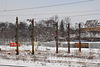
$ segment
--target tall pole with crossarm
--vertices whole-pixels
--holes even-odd
[[[58,53],[58,21],[56,24],[56,53]]]
[[[70,24],[68,22],[68,53],[70,53]]]
[[[79,52],[81,52],[81,24],[79,22]]]
[[[16,51],[16,55],[19,55],[19,51],[18,44],[18,17],[16,17],[16,45],[17,43]]]
[[[31,22],[32,24],[32,55],[34,55],[34,20],[33,18]]]

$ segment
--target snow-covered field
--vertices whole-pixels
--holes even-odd
[[[93,49],[87,48],[82,48],[82,52],[80,53],[78,50],[78,48],[71,48],[71,53],[67,53],[68,48],[67,50],[67,48],[63,48],[59,47],[59,53],[54,53],[56,52],[56,48],[54,47],[37,46],[35,46],[35,54],[33,55],[31,55],[31,48],[33,47],[29,46],[20,46],[19,49],[19,55],[16,55],[16,51],[15,53],[16,47],[4,46],[0,46],[1,49],[0,54],[0,67],[58,67],[56,66],[61,67],[100,67],[100,49],[95,49],[91,48]]]

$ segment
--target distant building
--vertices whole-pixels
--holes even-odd
[[[85,24],[85,28],[93,28],[100,27],[100,20],[87,20]]]
[[[92,39],[93,38],[96,42],[97,40],[96,39],[100,38],[100,20],[87,20],[85,24],[85,26],[86,27],[82,28],[83,35],[84,34],[83,38],[87,38],[86,37],[90,39]],[[100,40],[99,39],[99,41],[100,41]]]

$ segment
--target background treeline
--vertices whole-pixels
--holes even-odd
[[[33,23],[35,24],[34,29],[34,34],[35,38],[34,36],[35,41],[51,41],[55,40],[56,33],[54,32],[56,32],[56,28],[55,24],[58,20],[58,16],[56,16],[51,18],[48,20],[42,20],[38,22]],[[0,22],[0,39],[5,39],[3,40],[8,39],[10,39],[14,41],[15,39],[16,30],[16,26],[15,22],[10,22],[12,23],[8,22]],[[22,22],[20,22],[19,20],[18,24],[18,28],[19,32],[18,33],[19,37],[19,41],[24,41],[22,40],[27,41],[29,40],[30,42],[31,38],[31,33],[32,25],[28,23],[30,22],[20,21]],[[69,23],[68,19],[69,21],[68,17],[67,19],[63,19],[57,23],[59,23],[59,28],[58,26],[59,32],[59,37],[66,37],[67,35],[66,31],[67,33],[67,24]]]
[[[56,33],[56,28],[55,24],[58,20],[58,37],[60,41],[67,41],[67,34],[68,30],[67,28],[67,24],[70,23],[70,37],[71,39],[69,40],[73,41],[78,40],[78,35],[79,37],[78,33],[79,29],[78,31],[78,23],[75,23],[74,26],[72,22],[71,24],[71,19],[69,17],[59,20],[58,16],[54,16],[47,20],[41,20],[37,22],[34,23],[35,27],[34,25],[34,40],[36,41],[40,41],[44,42],[49,41],[54,41],[55,39],[56,34],[55,31]],[[15,39],[16,30],[16,26],[15,22],[10,22],[12,23],[8,22],[0,22],[0,42],[5,42],[3,43],[7,42],[9,43],[11,41],[13,41],[14,43]],[[27,22],[23,21],[20,22],[19,20],[18,28],[19,32],[18,31],[19,38],[19,42],[30,42],[31,40],[31,36],[32,30],[31,32],[32,27],[31,23],[30,25],[28,21]],[[89,36],[91,35],[88,35],[88,32],[90,34],[91,32],[92,31],[87,32],[87,33],[82,31],[81,29],[81,35],[83,36],[81,36],[84,40],[88,37],[86,36]],[[81,27],[84,27],[84,23],[81,23]],[[92,35],[94,33],[91,34]]]

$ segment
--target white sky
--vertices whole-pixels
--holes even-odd
[[[20,21],[26,21],[26,19],[31,18],[29,19],[34,18],[35,18],[35,21],[42,19],[41,18],[45,19],[43,18],[49,18],[55,15],[58,15],[60,20],[61,19],[64,17],[72,16],[74,15],[78,15],[91,14],[100,13],[100,11],[86,12],[76,12],[77,11],[81,11],[96,10],[100,10],[100,0],[94,0],[94,1],[83,3],[73,4],[61,6],[53,7],[46,8],[34,9],[29,10],[15,11],[10,11],[0,12],[0,21],[4,21],[13,22],[14,24],[16,16],[18,16]],[[41,6],[52,5],[66,3],[76,2],[81,1],[86,1],[84,0],[0,0],[0,11],[6,10],[21,9],[26,8],[37,7]],[[90,20],[95,19],[100,19],[100,14],[95,14],[97,15],[80,16],[74,17],[69,17],[71,18],[71,22],[74,24],[75,23],[81,22],[85,22],[87,20],[92,19]],[[77,13],[69,13],[59,14],[57,13],[62,13],[65,12],[75,12]],[[49,13],[54,13],[52,14],[47,14]],[[37,15],[40,14],[42,15]]]

